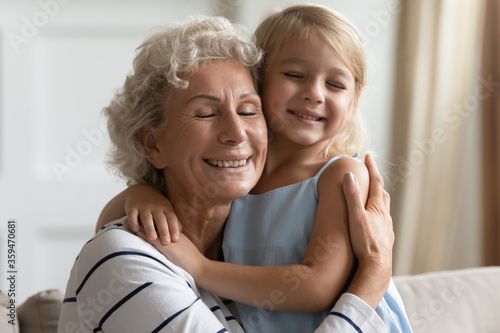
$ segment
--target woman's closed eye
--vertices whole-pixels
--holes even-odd
[[[200,114],[195,116],[196,118],[203,119],[214,117],[217,114],[213,113],[209,113],[211,114]]]
[[[200,119],[204,119],[211,118],[217,115],[219,111],[217,107],[212,105],[205,105],[203,106],[195,109],[193,113],[194,113],[194,117]]]
[[[261,112],[261,108],[260,105],[257,105],[253,103],[247,103],[240,105],[237,111],[237,113],[241,116],[252,116],[257,114]]]

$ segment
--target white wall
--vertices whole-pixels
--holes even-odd
[[[69,0],[12,1],[0,0],[0,289],[8,289],[6,278],[7,220],[17,219],[16,243],[17,297],[18,304],[37,291],[48,288],[64,288],[73,262],[81,246],[94,233],[94,226],[101,209],[110,198],[124,188],[124,184],[109,175],[103,162],[108,145],[104,123],[100,117],[100,110],[108,104],[115,89],[119,88],[130,70],[135,49],[153,26],[186,19],[191,14],[222,14],[240,21],[253,30],[261,18],[274,6],[293,3],[288,1],[198,0],[179,1]],[[329,6],[348,16],[367,39],[366,43],[369,65],[368,87],[362,98],[360,107],[372,133],[372,147],[382,159],[387,159],[392,104],[394,51],[397,20],[394,9],[398,1],[381,0],[345,1],[314,1]]]

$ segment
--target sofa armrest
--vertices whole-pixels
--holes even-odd
[[[55,289],[51,289],[40,292],[28,298],[17,310],[20,329],[20,333],[43,333],[56,332],[64,294],[61,290]]]
[[[409,319],[414,331],[430,333],[435,332],[500,332],[500,267],[483,267],[449,271],[444,271],[408,276],[394,276],[394,281],[403,299]]]
[[[19,333],[19,327],[16,313],[15,309],[15,305],[11,301],[6,292],[0,290],[0,333]]]

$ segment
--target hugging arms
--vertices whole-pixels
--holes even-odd
[[[257,68],[262,54],[244,29],[221,18],[193,19],[177,26],[160,29],[141,45],[134,64],[134,73],[128,76],[123,88],[105,111],[113,147],[112,153],[113,163],[130,184],[146,183],[168,198],[182,226],[183,233],[202,255],[215,262],[221,257],[224,227],[233,201],[245,196],[257,183],[264,167],[266,151],[266,125],[256,87]],[[123,219],[108,224],[84,246],[74,265],[69,281],[58,331],[178,331],[201,332],[226,330],[232,332],[242,331],[231,303],[223,302],[216,296],[199,287],[193,276],[166,258],[153,247],[123,228]],[[385,326],[374,310],[390,283],[393,236],[389,210],[389,200],[372,160],[368,157],[367,164],[372,177],[368,202],[365,210],[360,186],[353,182],[344,184],[349,212],[349,240],[359,263],[351,283],[317,329],[322,332],[346,332],[360,327],[368,331],[383,330]],[[193,201],[200,192],[213,187],[220,189],[200,206],[193,207]],[[178,59],[187,56],[196,58],[178,63]],[[252,323],[245,330],[260,329]],[[186,53],[186,48],[198,51]]]

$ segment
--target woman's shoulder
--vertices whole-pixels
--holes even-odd
[[[111,253],[119,251],[130,250],[138,246],[138,237],[124,227],[124,223],[125,217],[111,222],[105,225],[97,232],[95,236],[86,243],[81,252],[88,252],[90,254],[96,255],[104,253]]]
[[[111,265],[123,268],[130,267],[130,270],[144,271],[151,270],[150,274],[156,275],[169,276],[172,278],[180,278],[184,280],[192,281],[192,277],[186,272],[171,262],[164,256],[153,246],[125,228],[123,224],[123,220],[118,220],[104,226],[82,249],[77,260],[80,261],[80,267],[84,266],[89,270],[100,265]]]

